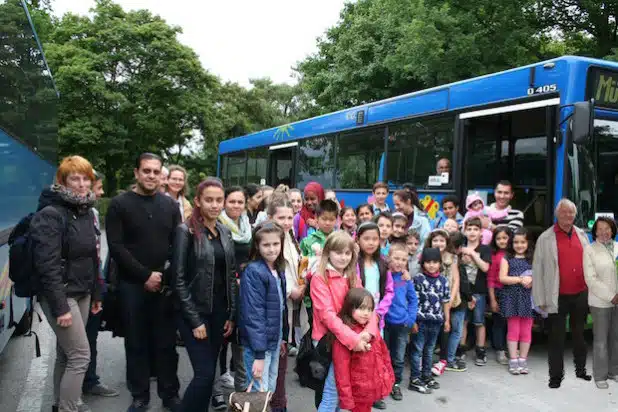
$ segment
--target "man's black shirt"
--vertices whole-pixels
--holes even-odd
[[[160,193],[150,196],[145,196],[129,191],[113,198],[110,204],[106,219],[107,240],[111,257],[115,260],[118,266],[120,278],[126,281],[134,283],[145,283],[153,271],[163,272],[165,262],[169,259],[174,230],[181,222],[181,215],[177,204],[171,198]]]

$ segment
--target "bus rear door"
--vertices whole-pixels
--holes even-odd
[[[553,202],[555,151],[554,131],[559,98],[546,99],[461,113],[458,118],[459,144],[458,156],[459,174],[456,181],[464,208],[465,199],[469,192],[476,191],[486,200],[486,206],[494,201],[493,193],[496,183],[501,180],[507,180],[512,183],[515,194],[511,203],[512,207],[524,211],[525,225],[536,235],[551,224],[553,213]]]

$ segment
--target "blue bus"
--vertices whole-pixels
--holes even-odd
[[[41,190],[52,182],[55,170],[57,149],[57,117],[58,93],[53,81],[24,0],[0,0],[0,27],[3,42],[0,52],[0,352],[4,349],[10,337],[16,332],[25,332],[29,326],[28,311],[29,299],[17,298],[13,292],[13,286],[8,276],[8,238],[12,229],[21,218],[36,209]]]
[[[563,196],[572,199],[580,211],[577,224],[586,228],[598,213],[614,213],[618,208],[618,63],[573,56],[559,58],[408,94],[336,112],[224,141],[219,144],[218,174],[226,184],[265,183],[272,185],[286,183],[302,189],[307,182],[314,180],[336,190],[338,198],[352,206],[366,202],[374,182],[382,179],[394,189],[409,181],[417,187],[422,205],[431,219],[439,209],[440,198],[453,193],[463,200],[471,190],[477,192],[491,203],[494,185],[503,179],[513,182],[515,194],[512,206],[525,212],[526,225],[540,229],[552,224],[554,206]],[[437,175],[436,162],[443,158],[449,159],[452,165],[450,175]]]

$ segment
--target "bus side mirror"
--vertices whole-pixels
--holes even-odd
[[[573,105],[573,112],[570,121],[570,130],[571,140],[574,144],[583,145],[589,142],[594,133],[594,100],[592,99],[585,102],[578,102]]]

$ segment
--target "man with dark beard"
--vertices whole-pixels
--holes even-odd
[[[178,396],[179,384],[177,374],[178,356],[175,349],[176,337],[172,300],[168,286],[169,280],[165,278],[164,269],[169,258],[174,230],[181,220],[179,209],[173,200],[159,191],[162,162],[159,156],[149,153],[139,155],[134,172],[137,185],[132,190],[117,196],[111,201],[106,219],[109,253],[118,265],[119,279],[118,289],[122,308],[124,328],[126,332],[125,345],[127,368],[127,385],[133,397],[133,401],[127,412],[138,412],[147,410],[150,398],[150,381],[149,352],[155,353],[158,393],[163,401],[163,406],[173,411],[177,411],[180,404]]]

